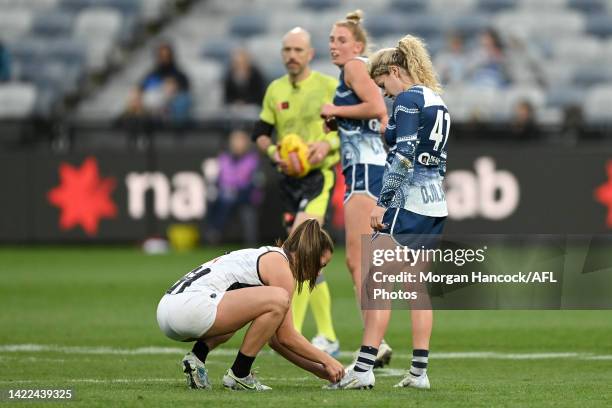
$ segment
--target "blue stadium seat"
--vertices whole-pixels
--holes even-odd
[[[587,33],[600,37],[608,37],[612,36],[612,16],[604,14],[599,15],[595,15],[589,16],[587,23]]]
[[[568,3],[569,8],[574,9],[580,11],[584,13],[593,14],[598,14],[605,13],[607,8],[604,0],[569,0]]]
[[[33,37],[25,37],[14,41],[10,45],[10,50],[12,58],[20,64],[27,64],[32,63],[38,60],[39,56],[44,54],[45,50],[47,49],[47,45],[45,41],[39,38]]]
[[[318,11],[324,10],[332,8],[337,8],[341,6],[341,0],[303,0],[301,4],[302,8]]]
[[[612,74],[609,67],[604,65],[586,65],[584,66],[578,67],[574,75],[574,83],[578,85],[589,87],[598,84],[612,81]]]
[[[97,7],[106,7],[115,9],[121,12],[125,16],[135,16],[139,14],[141,9],[140,1],[134,0],[96,0],[95,5]]]
[[[267,29],[267,23],[265,18],[260,15],[245,15],[236,16],[229,22],[230,34],[239,37],[248,37],[265,33]]]
[[[546,105],[553,108],[565,108],[571,106],[581,106],[586,96],[585,90],[582,88],[570,86],[560,86],[558,87],[553,87],[548,91],[546,99]]]
[[[477,9],[484,12],[494,13],[508,9],[511,9],[516,7],[518,3],[518,0],[479,0],[478,2]]]
[[[442,17],[434,14],[422,13],[424,14],[408,14],[399,16],[400,22],[397,31],[398,35],[401,36],[409,33],[410,34],[423,38],[427,41],[431,39],[439,37],[445,34],[448,28],[448,21]]]
[[[389,11],[394,12],[402,13],[411,12],[421,12],[426,11],[427,7],[427,0],[391,0],[389,7]]]
[[[233,48],[235,48],[238,44],[235,40],[224,38],[223,39],[213,40],[208,41],[202,48],[201,55],[202,58],[211,59],[224,63],[226,63],[229,59]]]
[[[468,14],[466,15],[460,15],[450,21],[450,29],[454,32],[464,37],[472,37],[482,33],[486,29],[491,26],[491,20],[489,15],[483,14]]]
[[[384,13],[369,15],[364,24],[368,33],[374,37],[382,37],[397,33],[401,31],[401,27],[403,26],[401,17],[398,14]]]
[[[95,0],[61,0],[60,5],[61,8],[75,13],[80,11],[84,9],[95,5]]]
[[[74,14],[61,11],[52,11],[54,12],[41,13],[35,17],[31,31],[35,35],[43,37],[65,36],[71,34],[75,19]]]
[[[85,62],[87,53],[86,46],[87,45],[80,40],[73,37],[66,37],[62,38],[58,38],[47,45],[47,50],[51,58],[59,60],[68,65],[83,65]]]

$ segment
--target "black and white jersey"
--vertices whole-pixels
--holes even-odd
[[[207,262],[199,266],[187,274],[173,285],[167,292],[167,294],[173,294],[198,291],[204,289],[222,292],[247,287],[264,285],[259,275],[259,259],[265,254],[271,252],[278,252],[288,259],[282,248],[269,246],[265,246],[257,249],[245,249],[231,252]]]

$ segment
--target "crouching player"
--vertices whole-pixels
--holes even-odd
[[[343,366],[331,356],[315,347],[296,331],[293,324],[290,306],[294,290],[312,290],[320,270],[331,260],[333,248],[332,240],[315,219],[306,221],[296,228],[286,241],[277,247],[267,247],[234,251],[203,264],[184,276],[169,289],[159,302],[157,316],[159,327],[169,338],[179,341],[196,341],[193,350],[184,356],[183,365],[188,384],[192,388],[211,388],[205,363],[209,351],[226,341],[239,329],[250,323],[234,363],[227,371],[223,378],[223,386],[235,390],[265,391],[271,388],[260,383],[251,373],[251,367],[258,353],[266,343],[289,361],[321,378],[336,383],[344,376]]]
[[[436,78],[429,55],[422,41],[409,35],[400,40],[397,47],[380,50],[371,57],[370,75],[387,96],[394,98],[393,112],[390,116],[385,135],[386,142],[390,149],[383,179],[383,186],[377,205],[371,213],[371,226],[376,232],[372,244],[373,249],[387,247],[389,239],[405,243],[408,234],[420,236],[441,234],[447,214],[446,203],[442,189],[442,182],[446,169],[447,152],[446,148],[450,127],[450,115],[440,95],[441,88]],[[392,310],[367,310],[365,314],[365,326],[361,349],[355,365],[339,383],[328,387],[332,389],[355,389],[372,388],[376,381],[372,370],[378,350],[389,323]],[[429,310],[411,310],[413,356],[409,374],[395,386],[428,389],[430,385],[427,373],[429,346],[434,314]],[[436,189],[436,195],[422,194],[423,189],[431,190],[432,186]]]

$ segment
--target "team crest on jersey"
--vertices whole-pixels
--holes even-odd
[[[280,111],[289,109],[289,101],[282,101],[284,102],[279,102],[277,105],[277,110]]]

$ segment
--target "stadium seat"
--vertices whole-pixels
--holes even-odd
[[[609,121],[610,117],[610,106],[612,106],[612,84],[607,84],[607,85],[595,87],[588,93],[585,99],[584,110],[585,116],[588,121],[599,122]]]
[[[116,10],[120,12],[125,16],[135,16],[140,14],[141,8],[141,3],[137,0],[95,0],[95,7],[111,8]]]
[[[464,15],[459,15],[449,22],[449,28],[454,32],[464,37],[474,37],[482,32],[491,25],[490,15],[484,14],[466,14]]]
[[[140,4],[140,16],[144,21],[149,22],[153,22],[161,20],[164,16],[169,2],[166,0],[139,0]]]
[[[13,119],[26,118],[33,112],[36,101],[36,90],[33,85],[24,83],[8,83],[10,84],[0,85],[0,119]]]
[[[585,36],[577,36],[575,37],[567,37],[562,40],[564,41],[556,41],[553,45],[553,57],[559,60],[574,61],[580,61],[584,64],[592,63],[601,57],[603,44],[596,38]]]
[[[61,8],[67,10],[77,13],[96,4],[94,0],[61,0],[60,5]]]
[[[281,51],[281,40],[278,36],[274,36],[261,36],[255,37],[246,41],[245,46],[246,49],[259,67],[268,60],[273,59],[278,59]]]
[[[194,111],[199,112],[204,112],[219,111],[222,106],[222,81],[224,69],[223,65],[217,61],[213,60],[194,60],[185,63],[186,72],[192,83],[192,87],[194,95]]]
[[[428,0],[428,7],[430,11],[436,14],[443,15],[451,15],[455,16],[466,15],[477,11],[475,10],[477,2],[477,0],[454,0],[449,2],[448,0]]]
[[[566,86],[559,86],[551,87],[546,96],[546,105],[555,108],[565,108],[571,106],[581,106],[585,98],[585,91],[584,89],[567,84]]]
[[[87,44],[87,66],[94,70],[101,70],[107,65],[109,56],[116,38],[117,39],[122,22],[121,14],[117,10],[106,8],[91,8],[83,10],[79,13],[74,31],[75,38],[83,39]]]
[[[369,34],[375,37],[382,37],[392,35],[392,34],[397,35],[397,33],[405,33],[407,27],[406,27],[401,16],[397,14],[387,13],[382,13],[370,16],[364,22],[365,27]]]
[[[202,58],[213,59],[223,63],[226,63],[229,59],[232,49],[238,45],[238,42],[234,40],[226,38],[220,39],[207,41],[205,45],[202,47],[201,56]]]
[[[427,8],[427,0],[390,0],[389,10],[393,12],[404,13],[421,12],[425,12]]]
[[[479,0],[477,4],[477,9],[483,12],[493,13],[508,9],[515,8],[519,0]]]
[[[608,14],[604,14],[600,15],[593,15],[589,16],[586,29],[587,33],[595,36],[608,38],[612,36],[612,16]]]
[[[74,24],[74,16],[72,13],[61,11],[55,11],[51,12],[43,12],[36,15],[32,27],[32,33],[37,36],[43,37],[64,36],[68,35],[72,32]]]
[[[338,67],[328,60],[319,60],[312,63],[311,66],[312,69],[327,75],[329,75],[335,78],[338,77],[340,72]]]
[[[303,0],[300,5],[305,9],[309,9],[317,11],[320,11],[333,8],[339,8],[341,5],[341,0]]]
[[[288,12],[284,10],[276,10],[270,12],[270,25],[269,30],[277,35],[282,36],[288,31],[297,26],[301,27],[309,31],[313,31],[314,20],[318,17],[320,13],[316,13],[309,11],[304,11],[298,14],[292,12]]]
[[[592,65],[585,65],[578,67],[574,75],[574,83],[583,86],[588,87],[596,85],[607,82],[612,82],[612,73],[609,66],[598,64],[594,64]]]
[[[244,15],[239,15],[232,18],[229,24],[229,34],[239,37],[247,37],[264,34],[267,29],[267,23],[266,18],[262,15],[254,15],[242,14]]]
[[[30,31],[33,21],[32,13],[29,10],[17,9],[15,10],[0,10],[0,39],[6,40],[25,35]]]
[[[605,13],[607,8],[604,0],[568,0],[568,7],[572,9],[577,10],[584,13],[593,14],[598,14]]]
[[[437,37],[442,36],[448,29],[449,24],[447,19],[442,16],[426,13],[421,14],[415,13],[411,13],[404,15],[399,15],[400,23],[398,32],[399,36],[405,35],[407,33],[420,37],[426,40]]]
[[[548,11],[561,9],[565,8],[568,0],[539,0],[535,1],[531,0],[519,0],[518,5],[518,9],[524,10],[535,11]]]
[[[24,37],[11,42],[9,45],[10,52],[14,60],[18,61],[19,63],[26,64],[36,61],[39,57],[39,56],[44,54],[47,48],[47,45],[45,41],[39,38],[33,37]]]

